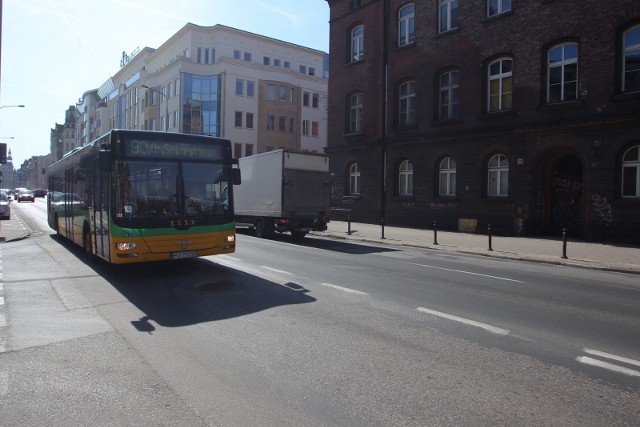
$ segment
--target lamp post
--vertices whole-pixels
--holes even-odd
[[[157,93],[163,96],[164,98],[166,108],[165,109],[166,113],[165,117],[165,132],[168,132],[169,128],[169,115],[168,100],[168,96],[164,93],[155,89],[152,88],[146,85],[142,85],[140,86],[144,88]]]
[[[8,105],[4,106],[0,106],[0,109],[5,108],[25,108],[25,105]]]

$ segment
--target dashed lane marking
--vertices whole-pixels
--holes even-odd
[[[321,285],[327,287],[335,289],[344,292],[352,294],[361,295],[365,296],[369,295],[368,293],[353,289],[340,286],[327,283],[321,283]]]
[[[580,356],[575,359],[579,362],[584,364],[598,367],[629,376],[640,377],[640,371],[624,367],[611,363],[596,359],[586,356]]]
[[[524,283],[523,281],[502,277],[483,274],[472,272],[461,270],[451,269],[423,264],[415,263],[411,263],[411,264],[422,267],[435,269],[465,274],[484,277],[513,282],[520,283]]]
[[[429,314],[451,320],[468,325],[476,327],[481,328],[489,332],[500,335],[508,335],[510,331],[490,325],[468,319],[445,313],[433,310],[428,309],[423,307],[418,307],[417,310],[421,312]]]
[[[281,274],[290,275],[293,273],[281,270],[266,266],[262,266],[260,267],[269,271]]]

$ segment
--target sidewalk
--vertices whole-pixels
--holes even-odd
[[[384,226],[384,239],[382,239],[382,225],[359,223],[351,223],[351,234],[348,234],[349,223],[344,221],[331,221],[328,225],[328,230],[324,232],[314,232],[313,235],[356,241],[415,247],[437,250],[497,257],[578,267],[640,274],[640,247],[630,247],[581,242],[568,239],[566,249],[566,259],[562,259],[563,251],[563,243],[561,238],[553,239],[491,236],[491,252],[489,248],[489,239],[487,235],[440,231],[434,236],[434,230],[415,229]],[[434,237],[438,239],[434,245]]]
[[[11,209],[11,220],[0,220],[0,243],[4,243],[12,241],[24,239],[30,236],[30,232],[24,224],[17,212],[17,209]],[[11,203],[17,203],[16,201]]]

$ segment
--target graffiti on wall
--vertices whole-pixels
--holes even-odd
[[[608,224],[612,223],[613,219],[613,215],[612,208],[606,197],[601,196],[598,194],[592,194],[592,200],[594,209],[599,215],[600,222],[604,224]]]

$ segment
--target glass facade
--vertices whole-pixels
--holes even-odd
[[[221,81],[218,75],[210,76],[204,76],[188,74],[184,73],[183,77],[184,87],[181,93],[183,118],[181,132],[186,133],[207,135],[219,137],[220,125],[220,105]]]

